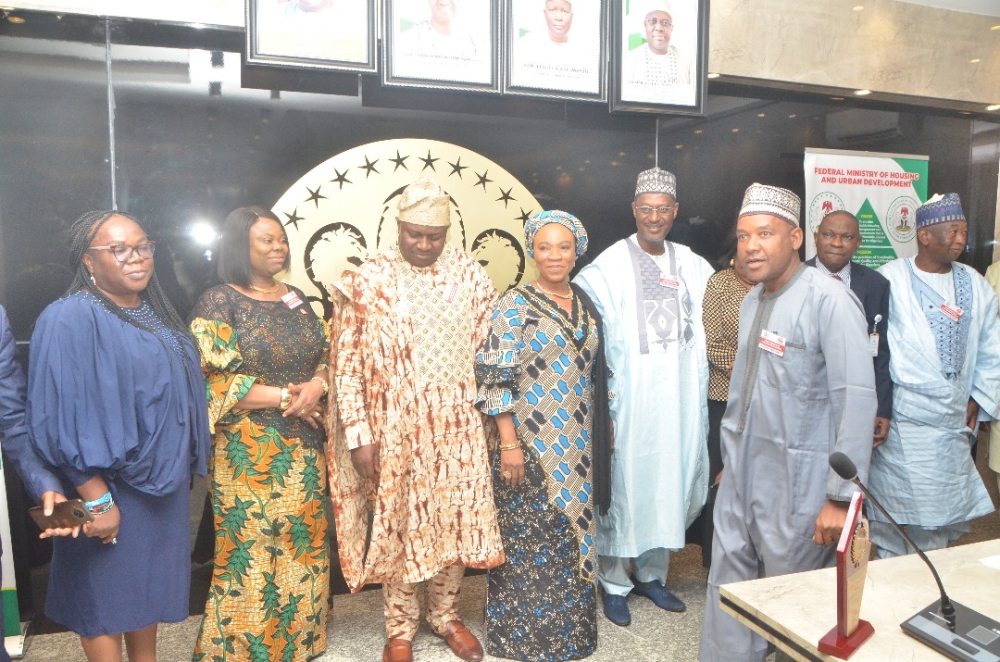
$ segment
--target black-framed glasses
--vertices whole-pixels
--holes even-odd
[[[654,17],[648,18],[644,21],[649,27],[654,27],[658,24],[664,28],[671,28],[673,25],[671,19],[658,19]]]
[[[130,261],[135,253],[138,253],[139,257],[143,259],[150,259],[154,256],[155,248],[155,241],[150,241],[133,247],[123,244],[117,244],[102,246],[90,246],[87,250],[104,250],[111,251],[114,257],[118,262],[123,263]]]
[[[645,206],[637,206],[636,210],[644,215],[650,215],[653,211],[657,211],[659,214],[664,215],[671,213],[676,209],[676,205],[670,206],[662,206],[654,207],[643,205]]]

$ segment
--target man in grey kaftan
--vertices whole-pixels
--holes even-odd
[[[803,234],[798,226],[799,200],[791,191],[755,184],[748,189],[737,228],[738,254],[750,279],[760,283],[747,294],[741,309],[738,354],[732,372],[728,404],[721,431],[724,469],[715,508],[715,538],[699,657],[704,662],[763,661],[768,652],[767,642],[720,609],[720,584],[819,568],[833,564],[836,545],[855,487],[830,470],[828,456],[838,450],[856,462],[860,478],[865,481],[873,442],[872,425],[877,404],[867,329],[861,304],[848,288],[800,262],[797,251]],[[779,234],[784,243],[775,246]]]

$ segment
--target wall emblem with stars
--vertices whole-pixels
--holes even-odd
[[[432,176],[451,198],[452,221],[448,242],[467,251],[484,266],[500,292],[536,277],[534,266],[525,256],[523,224],[541,208],[527,188],[499,165],[477,153],[453,144],[423,139],[395,139],[366,144],[335,155],[306,173],[281,196],[273,209],[285,226],[291,248],[291,269],[286,279],[306,292],[318,314],[328,318],[331,312],[330,287],[346,270],[355,269],[372,256],[396,244],[395,210],[399,196],[404,187],[422,175]]]

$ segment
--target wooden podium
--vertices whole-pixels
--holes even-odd
[[[857,491],[852,498],[844,528],[837,546],[836,562],[837,600],[837,625],[819,640],[819,652],[847,660],[875,631],[870,623],[859,618],[870,550],[867,521],[862,515],[863,495]]]

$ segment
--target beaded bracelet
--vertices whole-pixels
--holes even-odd
[[[84,505],[92,515],[101,515],[110,511],[115,505],[113,498],[109,490],[106,494],[95,500],[85,502]]]

